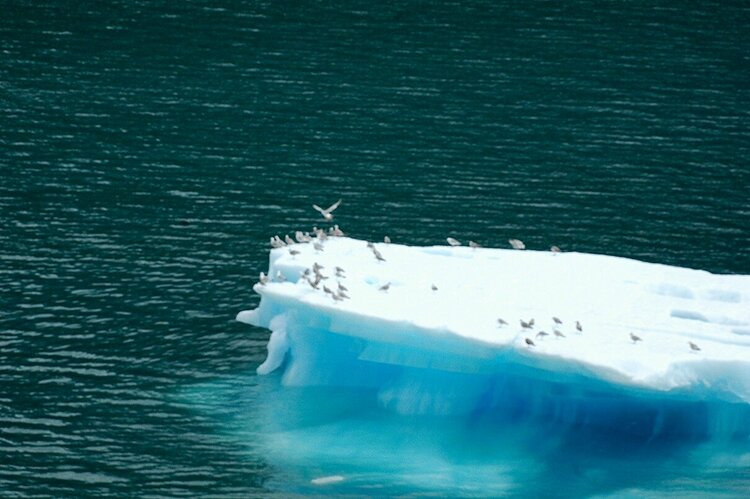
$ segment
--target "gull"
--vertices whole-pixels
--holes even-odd
[[[316,272],[316,273],[325,268],[325,267],[321,265],[316,262],[315,261],[312,267],[314,272]]]
[[[301,253],[300,252],[300,251],[293,249],[289,249],[289,254],[293,257]]]
[[[262,285],[266,285],[268,281],[268,277],[263,273],[265,272],[260,272],[259,279],[259,283]]]
[[[431,290],[433,291],[437,291],[438,289],[438,287],[436,285],[432,284],[431,286]]]
[[[304,243],[309,242],[312,238],[308,235],[310,234],[303,233],[300,231],[296,231],[295,233],[295,237],[296,241],[300,243]]]
[[[542,338],[549,335],[549,334],[544,331],[541,331],[536,334],[537,339],[538,338]]]
[[[566,337],[563,333],[556,329],[553,332],[556,337],[562,337],[562,338]]]
[[[344,272],[345,272],[343,268],[336,266],[335,269],[335,273],[336,277],[340,277],[338,278],[344,277]]]
[[[525,338],[525,343],[529,346],[535,346],[535,345],[534,341],[529,338]]]
[[[285,243],[288,245],[289,245],[295,244],[295,241],[287,234],[284,239]]]
[[[306,278],[307,282],[310,284],[313,289],[318,289],[319,280],[316,280],[314,283],[310,278]]]
[[[470,240],[469,242],[469,246],[474,249],[481,247],[481,245],[475,242]]]
[[[334,294],[333,291],[326,286],[324,284],[323,289],[323,291],[326,293],[333,295]]]
[[[642,338],[641,338],[637,335],[631,332],[630,334],[630,338],[633,342],[634,344],[638,342],[638,341],[642,341]]]
[[[701,351],[701,349],[698,345],[691,341],[688,341],[691,351]]]
[[[341,291],[345,292],[348,291],[348,288],[347,288],[339,282],[338,283],[338,290]]]
[[[335,296],[334,294],[334,299],[337,295],[340,299],[349,299],[350,297],[344,292],[340,290],[338,290],[338,292]]]
[[[553,315],[552,319],[554,323],[558,325],[562,325],[562,321],[557,317],[554,317]]]
[[[348,296],[342,294],[338,295],[333,293],[331,295],[334,301],[343,301],[344,298],[348,298]]]
[[[329,230],[330,235],[338,237],[342,237],[346,234],[340,229],[338,225],[334,225],[334,227],[333,228]]]
[[[372,249],[374,255],[378,261],[386,261],[383,257],[381,253],[374,247]]]
[[[316,241],[313,244],[315,250],[318,251],[323,251],[324,249],[323,245],[320,243]]]
[[[554,253],[560,253],[561,251],[561,249],[557,246],[554,245],[550,247],[550,251]]]
[[[446,239],[450,246],[454,247],[459,246],[462,244],[457,240],[451,237],[447,237]]]
[[[274,236],[270,238],[270,243],[273,248],[280,248],[286,246],[286,245],[278,236]]]
[[[391,243],[391,239],[386,235],[384,238],[384,243],[389,244]]]
[[[380,292],[381,291],[387,292],[390,287],[391,283],[389,282],[379,288]]]
[[[313,208],[319,212],[320,212],[323,217],[327,222],[333,219],[333,215],[331,213],[339,206],[343,199],[339,199],[338,201],[326,209],[323,209],[317,205],[313,204]]]
[[[521,327],[525,329],[529,329],[533,328],[533,318],[532,320],[528,322],[521,320],[520,319],[520,323]]]
[[[514,249],[519,250],[523,250],[525,249],[525,245],[521,240],[515,239],[509,239],[509,242],[513,248]]]
[[[582,326],[579,321],[576,321],[576,329],[578,332],[582,332]]]
[[[503,319],[501,318],[498,318],[497,321],[499,326],[504,326],[509,324]]]

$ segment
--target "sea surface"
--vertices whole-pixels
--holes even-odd
[[[444,244],[447,235],[501,248],[517,237],[530,248],[603,253],[723,273],[750,274],[750,6],[747,2],[495,1],[312,2],[262,1],[100,2],[6,0],[0,5],[0,494],[5,497],[286,497],[293,494],[441,496],[445,495],[739,497],[750,489],[750,450],[706,452],[705,466],[633,451],[612,461],[613,449],[579,448],[557,461],[568,479],[544,484],[520,475],[493,482],[500,474],[476,440],[429,476],[408,466],[439,454],[447,432],[412,421],[382,416],[378,426],[388,437],[372,448],[382,465],[375,474],[360,467],[341,472],[321,464],[332,438],[346,461],[345,431],[298,442],[300,460],[292,462],[269,449],[264,426],[285,395],[274,377],[256,377],[270,332],[234,322],[236,313],[259,303],[251,287],[267,264],[270,237],[322,224],[312,205],[343,200],[335,219],[353,237],[413,244]],[[310,477],[336,475],[360,478],[323,486],[310,485]],[[357,432],[362,421],[347,419],[347,431]]]

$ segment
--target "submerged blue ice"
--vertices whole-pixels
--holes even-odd
[[[304,244],[272,250],[268,283],[255,286],[262,298],[258,309],[239,313],[238,320],[272,330],[266,362],[258,368],[258,374],[271,374],[272,398],[263,410],[268,455],[277,462],[300,471],[311,486],[331,486],[350,493],[368,493],[369,487],[385,487],[386,494],[423,491],[463,495],[548,494],[567,496],[655,493],[667,480],[692,480],[708,470],[724,475],[713,490],[704,480],[688,491],[730,494],[750,484],[750,337],[736,332],[750,325],[750,276],[724,276],[600,255],[376,245],[384,261],[377,259],[364,241],[331,237],[321,251]],[[521,327],[520,323],[535,318],[533,328]],[[549,480],[570,487],[559,490]],[[643,340],[634,343],[631,332]]]

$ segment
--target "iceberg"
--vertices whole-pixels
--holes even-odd
[[[258,308],[238,313],[238,321],[271,330],[267,358],[256,372],[278,376],[282,391],[307,394],[295,399],[309,410],[352,415],[343,408],[323,409],[336,396],[353,399],[365,415],[378,410],[388,415],[375,440],[400,439],[384,435],[397,419],[429,418],[431,424],[483,428],[482,445],[536,433],[550,446],[553,436],[575,431],[623,442],[731,443],[739,446],[741,459],[750,460],[750,275],[724,275],[613,256],[578,253],[440,246],[422,247],[369,242],[345,237],[329,237],[314,244],[304,243],[271,249],[267,279],[253,286],[261,298]],[[342,462],[352,459],[350,447],[336,441],[336,433],[365,434],[350,417],[343,429],[332,430],[328,421],[316,435],[307,434],[307,447],[293,435],[310,426],[309,421],[284,428],[284,443],[276,441],[273,447],[287,447],[286,460],[295,453],[316,453],[327,447]],[[274,405],[277,418],[295,411],[286,399]],[[337,468],[318,471],[339,476]]]

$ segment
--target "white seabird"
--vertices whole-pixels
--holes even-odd
[[[315,204],[312,205],[314,209],[321,213],[321,214],[325,220],[329,221],[334,218],[331,213],[339,206],[343,199],[339,199],[338,201],[326,209],[322,209],[322,208]]]
[[[523,250],[525,249],[525,245],[521,240],[515,239],[509,239],[509,242],[513,248],[514,249],[519,250]]]
[[[446,239],[450,246],[454,247],[459,246],[461,245],[460,241],[457,240],[451,237],[447,237]]]

